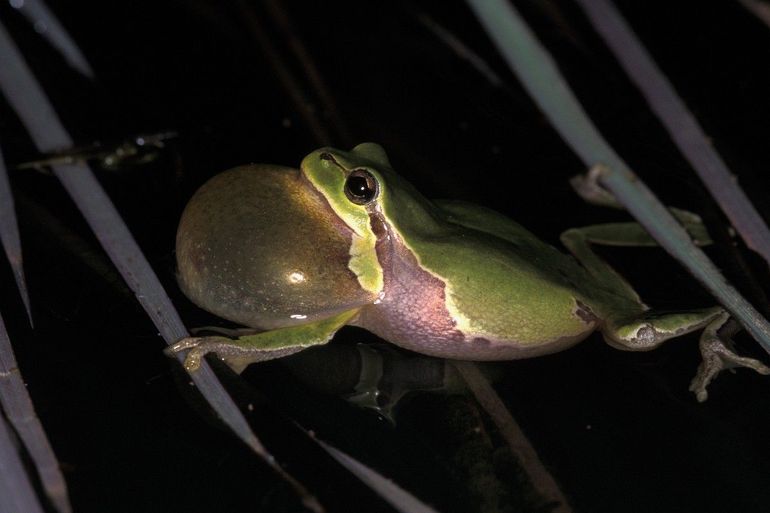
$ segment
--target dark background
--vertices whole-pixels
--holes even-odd
[[[586,205],[569,189],[568,178],[584,170],[510,74],[464,2],[288,1],[280,10],[294,29],[285,31],[268,4],[255,1],[167,1],[50,3],[96,70],[96,84],[77,76],[13,9],[3,3],[0,14],[77,142],[114,141],[139,133],[172,130],[180,134],[154,163],[97,173],[190,327],[218,322],[188,303],[175,286],[173,240],[180,212],[192,192],[214,173],[251,161],[297,165],[304,154],[326,143],[345,148],[366,140],[383,143],[395,168],[428,196],[472,200],[505,213],[554,244],[565,228],[627,218],[624,214]],[[162,351],[164,344],[53,177],[12,168],[37,154],[6,103],[0,103],[0,135],[15,190],[36,327],[30,332],[5,261],[0,267],[0,304],[29,390],[63,467],[76,511],[301,511],[291,490],[215,422]],[[613,351],[597,334],[575,348],[553,356],[495,365],[496,387],[578,512],[766,511],[770,498],[770,380],[744,370],[722,376],[711,386],[709,401],[699,405],[687,388],[698,364],[697,335],[680,338],[651,353],[636,354]],[[295,429],[291,418],[392,479],[441,511],[478,511],[479,501],[468,483],[452,449],[464,421],[486,428],[495,444],[494,428],[461,398],[437,394],[417,394],[403,404],[396,428],[373,413],[305,385],[278,362],[249,369],[242,381],[222,373],[239,402],[254,406],[247,414],[268,448],[333,511],[391,511],[387,506]],[[769,216],[770,30],[733,0],[675,2],[618,2],[619,7],[703,126],[761,213]],[[571,1],[515,1],[553,56],[599,128],[636,172],[668,203],[702,213],[719,243],[708,251],[728,277],[766,314],[767,265],[726,236],[725,222],[643,101]],[[666,308],[708,307],[713,301],[660,249],[602,251],[632,281],[648,304]],[[428,15],[479,54],[503,80],[494,86],[418,22]],[[333,112],[290,49],[292,37],[302,42],[337,108]],[[548,510],[509,491],[500,494],[499,512]],[[339,334],[335,345],[375,339],[352,328]],[[737,340],[742,353],[768,359],[753,341],[741,334]],[[309,105],[325,134],[311,130],[298,104]],[[277,71],[283,69],[298,77],[294,98]],[[520,478],[498,475],[503,488]]]

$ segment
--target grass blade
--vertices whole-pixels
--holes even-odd
[[[770,265],[770,231],[712,144],[697,121],[616,8],[608,0],[577,0],[588,18],[647,101],[651,109],[661,121],[675,143],[685,157],[692,166],[745,242],[747,246],[761,255]]]
[[[11,432],[3,416],[0,414],[0,511],[4,513],[42,513],[43,510],[36,496],[25,472],[12,438]]]
[[[556,130],[581,159],[588,168],[601,163],[609,169],[602,182],[624,206],[667,251],[690,271],[747,330],[762,346],[770,354],[770,323],[730,285],[704,253],[692,243],[686,231],[607,143],[598,131],[574,95],[549,54],[539,42],[511,4],[504,0],[468,0],[469,4],[504,58]]]
[[[326,116],[325,122],[335,128],[338,139],[337,144],[344,146],[353,146],[355,142],[339,111],[333,96],[323,77],[306,46],[300,37],[300,33],[293,25],[285,9],[285,4],[276,0],[266,0],[264,4],[273,25],[279,29],[291,52],[296,60],[300,65],[305,77],[309,83],[310,89],[318,98],[321,110]]]
[[[0,406],[26,448],[36,468],[45,492],[58,512],[67,513],[72,512],[65,481],[55,456],[38,417],[37,416],[16,362],[11,345],[2,317],[0,315]]]
[[[449,30],[425,13],[420,12],[416,14],[416,19],[438,39],[452,51],[453,51],[458,58],[466,62],[480,74],[492,87],[501,88],[505,87],[503,81],[494,71],[482,57],[469,47]]]
[[[555,513],[569,513],[573,511],[555,480],[543,464],[534,448],[512,415],[476,364],[472,362],[457,361],[452,363],[465,381],[471,391],[495,424],[511,450],[527,473],[534,488],[555,507],[551,510]]]
[[[766,25],[770,29],[770,4],[766,3],[761,0],[738,0],[744,7]]]
[[[113,204],[85,164],[55,165],[53,171],[74,201],[105,250],[167,343],[170,344],[187,335],[187,331],[155,274]],[[4,65],[0,67],[0,88],[28,131],[39,150],[44,153],[71,146],[71,138],[59,119],[45,94],[4,29],[0,24],[0,54],[4,56]],[[205,398],[227,426],[248,446],[295,489],[305,505],[313,511],[322,511],[320,504],[302,485],[282,469],[252,431],[247,422],[208,365],[204,365],[190,376]]]
[[[81,74],[90,79],[94,80],[94,72],[87,60],[67,31],[50,10],[43,0],[11,0],[10,4],[21,12],[33,26],[36,31],[53,47],[62,55],[67,63]]]
[[[274,41],[265,29],[258,16],[254,11],[253,6],[245,0],[238,0],[236,4],[243,21],[252,36],[264,53],[266,59],[308,128],[317,144],[324,146],[330,145],[333,138],[317,114],[317,109],[304,89],[299,80],[282,59]]]
[[[16,284],[25,307],[30,324],[32,323],[31,307],[23,267],[23,262],[21,244],[13,197],[1,148],[0,151],[0,240],[12,270]]]
[[[435,509],[427,505],[389,479],[344,452],[317,438],[311,433],[300,427],[303,431],[333,458],[392,506],[401,513],[438,513]]]

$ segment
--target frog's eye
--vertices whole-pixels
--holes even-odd
[[[374,200],[377,196],[379,191],[379,185],[377,179],[369,172],[363,169],[353,169],[347,177],[345,184],[345,192],[348,199],[354,203],[361,205],[367,204]]]

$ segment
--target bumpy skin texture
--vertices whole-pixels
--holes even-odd
[[[216,176],[198,190],[185,209],[177,233],[178,278],[184,293],[199,306],[219,316],[250,327],[268,329],[303,324],[328,317],[372,301],[375,297],[360,288],[356,277],[348,267],[351,230],[335,216],[331,215],[326,201],[306,181],[298,170],[279,166],[251,165],[236,168]]]

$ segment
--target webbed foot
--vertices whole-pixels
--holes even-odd
[[[770,368],[757,359],[740,356],[734,352],[732,341],[728,337],[720,338],[718,331],[728,319],[727,313],[707,326],[700,339],[700,349],[703,359],[689,388],[696,396],[699,402],[705,401],[708,397],[707,388],[710,383],[722,370],[740,367],[750,368],[761,374],[766,375],[770,374]]]

